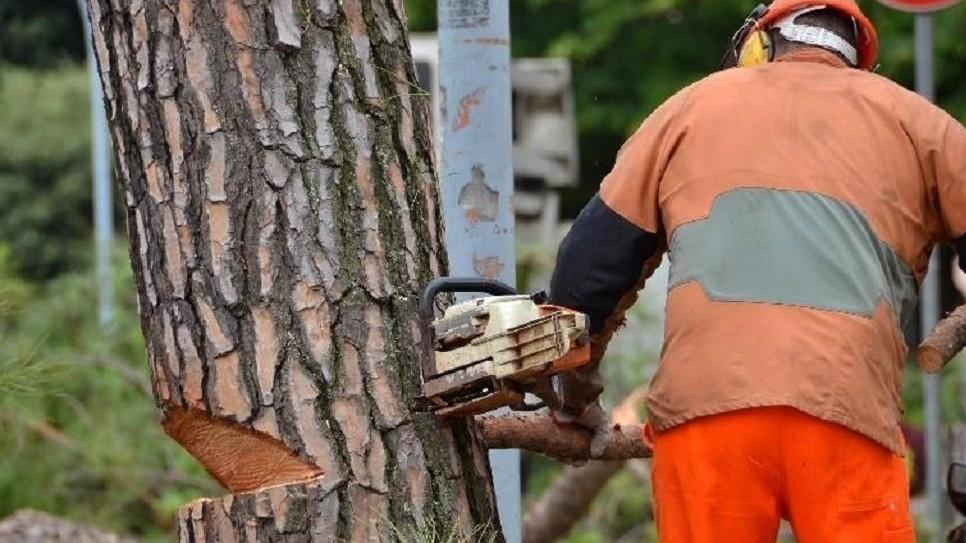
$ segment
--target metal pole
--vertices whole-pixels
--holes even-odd
[[[96,57],[94,55],[91,41],[92,37],[86,6],[83,0],[78,1],[84,28],[84,32],[90,82],[91,142],[93,206],[95,239],[95,264],[98,298],[98,318],[102,327],[107,329],[110,325],[113,309],[113,288],[110,265],[113,228],[110,153],[104,104]]]
[[[940,406],[941,398],[941,375],[924,375],[922,381],[925,418],[926,477],[925,481],[934,530],[931,541],[935,543],[942,543],[946,509],[943,489],[942,426]],[[933,47],[933,20],[931,14],[916,14],[915,19],[915,52],[916,66],[915,71],[917,92],[930,101],[934,100]],[[923,282],[920,309],[921,337],[925,337],[937,323],[940,310],[940,263],[938,247],[931,255],[928,274]]]
[[[515,285],[512,143],[509,32],[509,0],[439,0],[438,5],[439,80],[441,100],[440,131],[442,143],[441,194],[451,275],[468,275],[499,279],[508,284]],[[490,458],[500,519],[506,541],[512,543],[521,542],[520,451],[491,451]]]

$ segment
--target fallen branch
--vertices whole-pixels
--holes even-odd
[[[938,373],[960,351],[966,346],[966,305],[962,305],[945,318],[939,322],[925,340],[921,343],[916,352],[916,362],[925,373]]]
[[[537,502],[528,509],[523,522],[523,543],[551,543],[565,536],[572,528],[575,522],[584,516],[592,503],[606,484],[625,464],[621,461],[593,461],[581,466],[568,466],[551,484]]]

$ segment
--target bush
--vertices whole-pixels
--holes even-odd
[[[111,333],[101,331],[96,316],[96,293],[91,272],[67,273],[39,288],[30,288],[22,281],[4,273],[4,251],[0,249],[0,300],[14,300],[0,319],[0,428],[0,517],[26,506],[153,540],[172,531],[177,507],[201,495],[218,495],[222,493],[195,461],[161,433],[148,382],[148,369],[135,306],[133,282],[126,256],[118,251],[114,265],[118,303]]]

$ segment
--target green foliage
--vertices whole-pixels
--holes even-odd
[[[10,263],[17,274],[34,279],[49,278],[68,270],[80,268],[85,263],[91,229],[89,104],[87,71],[79,66],[65,66],[42,72],[0,66],[0,240],[4,240],[12,253]]]
[[[652,516],[649,483],[626,469],[617,473],[608,483],[595,503],[589,515],[578,524],[567,539],[567,543],[590,541],[610,542],[615,541],[658,541],[655,539],[645,539]]]
[[[148,386],[148,368],[136,314],[131,273],[124,254],[118,250],[114,270],[119,298],[111,333],[103,333],[97,323],[94,279],[89,272],[63,274],[19,301],[0,320],[0,451],[0,518],[19,508],[30,507],[152,539],[171,533],[176,507],[201,495],[217,495],[221,492],[188,455],[161,433]],[[0,293],[23,290],[23,281],[0,273]]]
[[[84,59],[84,45],[83,36],[79,31],[81,26],[80,11],[80,2],[73,0],[0,0],[0,53],[0,64],[9,63],[38,67],[50,67],[65,61],[79,61]]]
[[[941,414],[943,421],[966,421],[966,403],[962,399],[966,390],[966,373],[963,366],[966,361],[966,355],[961,354],[949,363],[941,373],[941,397],[940,402]],[[903,396],[903,403],[905,407],[904,419],[911,424],[920,428],[924,425],[923,394],[922,382],[923,374],[914,363],[910,362],[905,369]]]

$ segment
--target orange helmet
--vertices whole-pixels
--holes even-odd
[[[862,13],[855,0],[774,0],[769,6],[766,12],[757,22],[756,27],[763,30],[793,12],[811,6],[823,5],[828,9],[833,9],[853,18],[857,26],[857,48],[859,55],[858,67],[865,69],[870,69],[875,65],[878,49],[878,37],[874,24]]]

